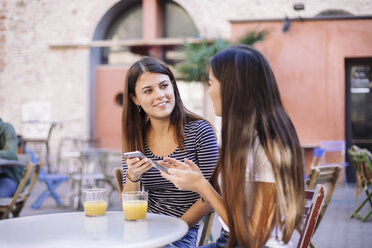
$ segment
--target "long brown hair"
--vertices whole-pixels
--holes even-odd
[[[180,148],[184,149],[184,128],[186,123],[194,120],[203,119],[187,110],[184,106],[180,96],[174,75],[166,64],[161,61],[151,57],[144,57],[133,64],[127,72],[124,86],[123,97],[122,124],[122,146],[123,152],[134,151],[136,150],[144,152],[144,139],[147,129],[150,124],[146,113],[142,110],[139,112],[136,105],[131,99],[131,95],[136,96],[135,88],[138,80],[144,72],[160,73],[168,76],[173,86],[175,98],[175,106],[170,117],[170,125],[175,125],[175,140]]]
[[[222,123],[221,138],[222,143],[218,166],[222,176],[222,194],[228,214],[229,226],[229,247],[239,244],[244,247],[260,247],[264,245],[274,225],[282,228],[284,242],[288,242],[294,229],[301,224],[302,218],[304,197],[303,166],[299,141],[294,127],[282,104],[277,84],[272,71],[264,56],[254,48],[243,45],[239,45],[222,50],[211,59],[210,67],[214,75],[220,83],[222,103]],[[265,240],[259,242],[253,238],[249,225],[249,210],[252,206],[245,194],[246,169],[248,152],[252,149],[256,136],[262,146],[268,159],[271,164],[275,179],[276,203],[275,217],[264,235]],[[264,220],[266,216],[260,216],[259,220]],[[261,211],[261,215],[268,214]]]

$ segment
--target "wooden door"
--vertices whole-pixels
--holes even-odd
[[[112,149],[121,149],[121,117],[122,107],[120,103],[124,86],[125,77],[128,67],[110,66],[101,66],[96,68],[96,90],[95,113],[95,135],[100,141],[100,147]]]

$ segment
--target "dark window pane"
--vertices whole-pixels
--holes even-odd
[[[351,76],[350,80],[351,86],[351,110],[352,132],[352,138],[355,142],[352,143],[367,143],[372,142],[372,66],[351,66]]]

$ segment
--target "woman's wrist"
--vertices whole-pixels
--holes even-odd
[[[198,188],[197,191],[200,195],[202,199],[202,201],[204,201],[208,202],[208,199],[206,197],[207,192],[209,187],[210,187],[210,183],[205,178],[198,184]]]
[[[129,175],[128,171],[126,174],[127,179],[130,179],[128,180],[135,183],[138,182],[140,180],[141,176],[139,176],[135,179]]]

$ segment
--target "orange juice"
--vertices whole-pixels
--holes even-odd
[[[107,202],[105,201],[86,201],[88,202],[84,202],[84,209],[86,216],[99,216],[104,215],[106,214],[107,206]]]
[[[133,200],[129,201],[124,201],[122,205],[123,207],[124,215],[126,220],[134,220],[145,219],[147,211],[148,205],[147,201],[139,200]]]

